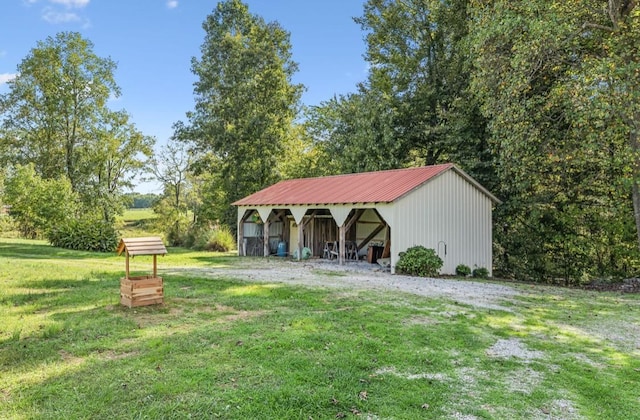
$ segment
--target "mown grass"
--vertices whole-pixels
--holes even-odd
[[[130,309],[119,306],[119,279],[125,266],[123,257],[55,249],[40,242],[0,238],[0,418],[223,418],[227,419],[442,418],[609,418],[636,418],[640,411],[639,296],[526,286],[522,286],[520,295],[503,304],[506,310],[480,309],[441,299],[432,299],[400,293],[295,287],[274,283],[252,283],[220,277],[165,276],[165,305]],[[241,262],[229,254],[196,253],[172,248],[159,262],[160,267],[232,268]],[[518,343],[527,357],[495,355],[495,343]],[[141,272],[151,266],[149,261],[136,256],[132,266]],[[250,262],[259,267],[263,261],[256,259]]]

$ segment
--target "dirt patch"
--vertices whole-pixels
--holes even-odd
[[[575,407],[572,401],[565,399],[561,399],[552,401],[548,404],[540,409],[540,411],[531,417],[536,420],[549,419],[578,420],[583,418]]]
[[[505,382],[510,392],[516,392],[530,395],[534,390],[543,380],[544,376],[539,372],[527,367],[527,368],[515,370],[505,378]]]
[[[395,291],[435,298],[446,298],[458,303],[488,309],[512,311],[502,304],[520,292],[510,286],[464,280],[424,278],[390,274],[379,270],[376,265],[360,262],[351,262],[341,266],[334,261],[320,259],[303,262],[269,259],[260,260],[248,259],[236,268],[197,268],[174,267],[161,270],[163,275],[186,275],[216,278],[235,278],[250,282],[275,283],[353,290]]]
[[[414,374],[403,372],[398,372],[395,368],[391,367],[387,367],[376,370],[375,373],[377,375],[391,375],[405,379],[410,380],[425,379],[430,380],[445,381],[449,379],[446,375],[439,373],[424,373]]]
[[[544,352],[528,350],[524,344],[519,340],[515,338],[498,340],[494,345],[487,349],[486,353],[489,357],[500,358],[516,358],[528,362],[536,359],[540,359],[544,357]]]
[[[70,365],[79,365],[83,363],[84,362],[84,358],[78,357],[64,350],[60,350],[58,353],[64,362]]]
[[[437,320],[430,317],[424,316],[414,316],[409,318],[402,321],[403,326],[404,325],[437,325],[441,323],[441,322]]]

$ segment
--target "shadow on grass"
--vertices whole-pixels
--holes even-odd
[[[50,259],[54,258],[67,259],[101,259],[113,257],[114,253],[104,253],[81,251],[52,247],[51,245],[44,243],[29,244],[22,241],[11,242],[8,238],[0,242],[0,256],[7,258],[30,259]]]

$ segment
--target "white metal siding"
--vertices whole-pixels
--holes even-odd
[[[454,171],[448,171],[418,188],[394,203],[395,209],[391,232],[392,236],[392,266],[397,262],[398,253],[416,245],[420,245],[435,249],[444,262],[441,274],[454,274],[457,264],[465,264],[472,268],[485,267],[491,274],[492,266],[492,203],[490,199]]]

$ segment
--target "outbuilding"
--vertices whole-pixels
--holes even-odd
[[[440,274],[454,274],[457,265],[464,264],[471,268],[482,267],[492,272],[492,209],[500,201],[470,176],[452,163],[431,166],[282,181],[235,202],[238,209],[238,255],[279,255],[294,254],[299,257],[305,247],[315,256],[329,258],[335,256],[341,264],[348,259],[372,258],[389,256],[392,272],[400,253],[413,246],[420,245],[434,249],[444,262]]]

